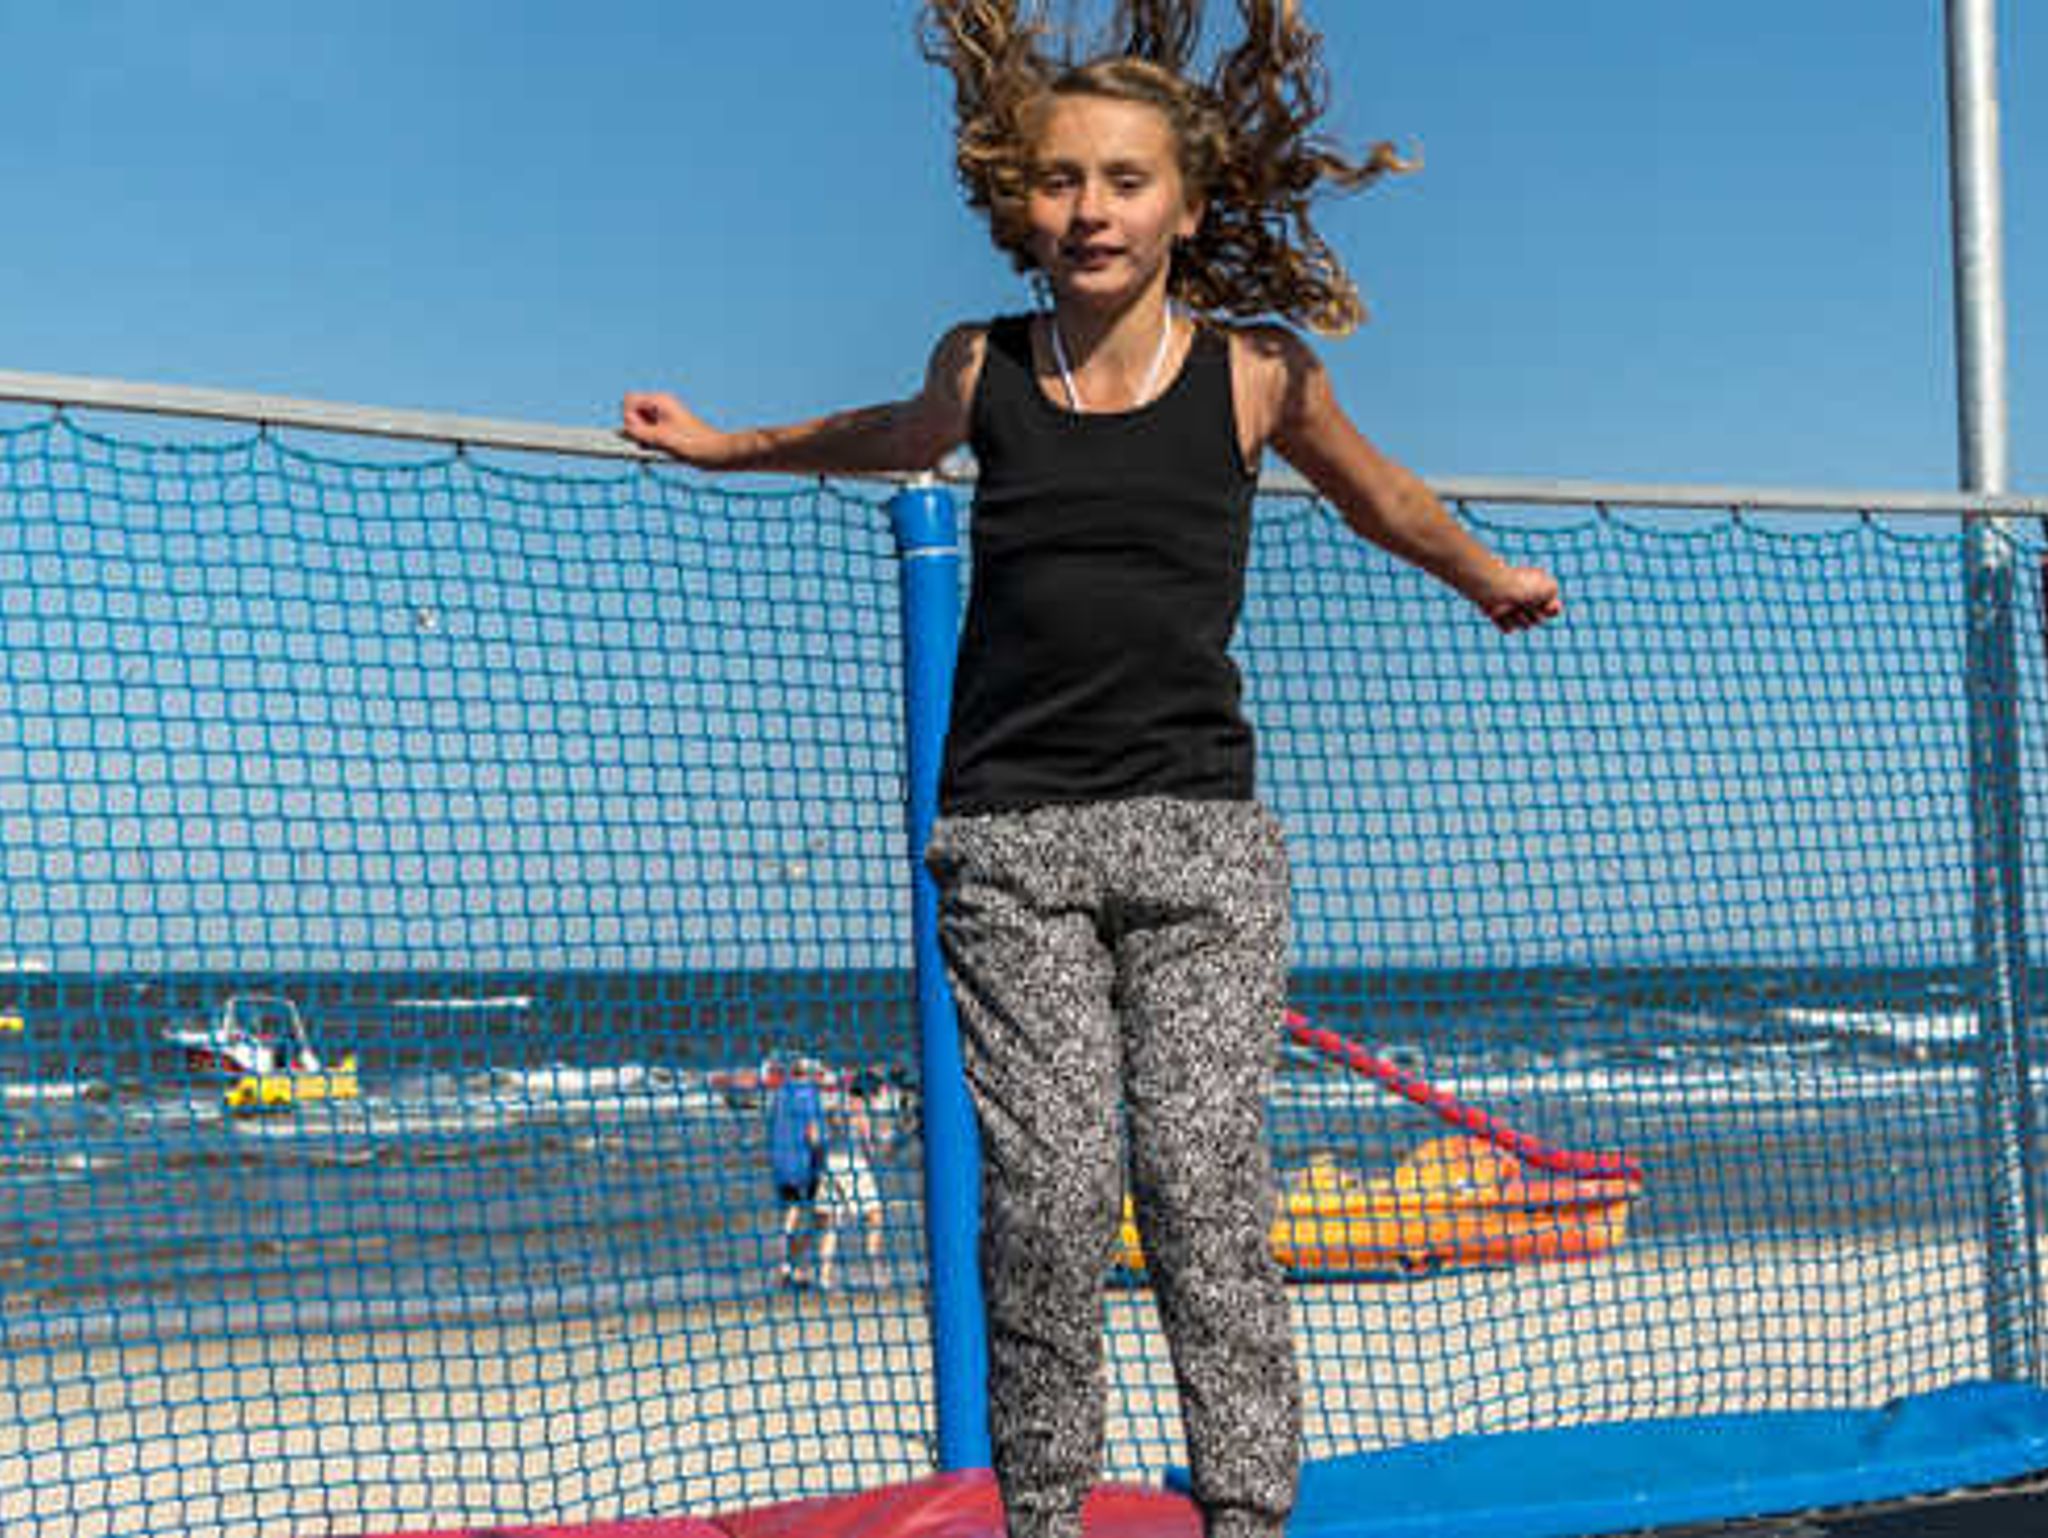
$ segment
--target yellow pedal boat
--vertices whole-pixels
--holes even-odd
[[[311,1103],[359,1099],[360,1092],[356,1055],[349,1053],[331,1067],[321,1061],[294,1000],[286,997],[260,994],[237,994],[226,999],[214,1021],[164,1032],[166,1043],[181,1050],[191,1071],[223,1081],[226,1107],[237,1112],[284,1110]]]
[[[1290,1274],[1306,1277],[1395,1272],[1421,1275],[1443,1268],[1587,1259],[1608,1253],[1625,1239],[1632,1204],[1643,1188],[1640,1176],[1584,1176],[1543,1174],[1478,1136],[1447,1136],[1422,1144],[1387,1176],[1368,1180],[1325,1155],[1287,1176],[1270,1238],[1273,1254]],[[1143,1271],[1144,1259],[1131,1204],[1127,1199],[1119,1241],[1119,1264],[1129,1272]]]

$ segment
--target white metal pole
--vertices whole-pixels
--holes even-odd
[[[2032,1217],[2032,1132],[2026,1044],[2027,990],[2022,779],[2020,771],[2014,545],[2008,521],[1979,511],[1967,519],[1965,545],[1975,938],[1981,1032],[1987,1216],[1987,1323],[1991,1372],[2001,1380],[2039,1379],[2041,1308]],[[1948,0],[1948,83],[1960,466],[1965,491],[1995,497],[2008,490],[2009,466],[1996,0]]]
[[[1962,484],[1966,489],[1996,495],[2009,491],[2009,423],[2003,254],[2003,206],[2000,155],[2001,130],[1997,54],[1997,0],[1948,0],[1949,26],[1948,60],[1952,222]]]

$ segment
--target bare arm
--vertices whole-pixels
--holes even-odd
[[[971,396],[983,354],[985,333],[980,327],[961,326],[946,334],[933,350],[922,389],[908,399],[839,412],[796,424],[725,431],[712,427],[672,395],[658,392],[630,392],[623,401],[621,431],[626,437],[700,468],[802,474],[876,474],[930,469],[967,437]]]
[[[1261,327],[1246,336],[1247,365],[1252,371],[1252,396],[1274,448],[1329,500],[1355,532],[1460,592],[1502,630],[1523,630],[1558,616],[1563,606],[1555,579],[1541,568],[1512,566],[1465,529],[1420,478],[1376,449],[1349,419],[1335,397],[1320,359],[1290,331]]]

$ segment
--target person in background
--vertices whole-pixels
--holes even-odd
[[[819,1191],[818,1281],[821,1288],[832,1289],[837,1280],[836,1263],[842,1236],[855,1227],[862,1228],[867,1259],[872,1263],[880,1259],[883,1241],[882,1202],[875,1164],[879,1141],[871,1103],[878,1084],[870,1074],[856,1074],[847,1088],[843,1109],[827,1117],[826,1149]]]
[[[773,1183],[782,1209],[782,1255],[776,1278],[785,1285],[798,1286],[808,1280],[807,1255],[819,1236],[818,1196],[825,1155],[825,1124],[821,1092],[815,1067],[806,1059],[797,1059],[772,1084],[768,1118],[767,1143]]]

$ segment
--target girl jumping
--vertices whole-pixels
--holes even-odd
[[[1079,1538],[1081,1505],[1100,1468],[1104,1414],[1102,1288],[1118,1225],[1127,1137],[1131,1187],[1181,1396],[1194,1494],[1212,1538],[1278,1538],[1293,1504],[1299,1453],[1299,1402],[1288,1304],[1266,1241],[1276,1199],[1263,1122],[1284,1007],[1290,885],[1281,829],[1254,796],[1254,744],[1228,648],[1242,603],[1257,470],[1268,449],[1298,468],[1357,533],[1448,585],[1506,632],[1559,615],[1559,586],[1544,570],[1509,564],[1470,535],[1416,476],[1375,449],[1340,408],[1319,358],[1292,327],[1342,335],[1363,319],[1356,288],[1311,223],[1313,199],[1401,168],[1385,146],[1355,161],[1312,137],[1322,112],[1320,42],[1292,0],[1236,0],[1242,37],[1202,72],[1200,0],[1121,0],[1106,47],[1083,58],[1057,48],[1041,6],[1013,0],[935,0],[925,8],[925,47],[956,87],[958,173],[998,247],[1045,295],[1039,311],[955,326],[932,349],[922,389],[907,399],[786,426],[721,431],[661,392],[625,397],[624,433],[703,469],[845,474],[928,470],[963,442],[973,450],[972,570],[935,831],[926,858],[941,890],[941,926],[984,1151],[982,1261],[989,1319],[991,1440],[1012,1538]]]

